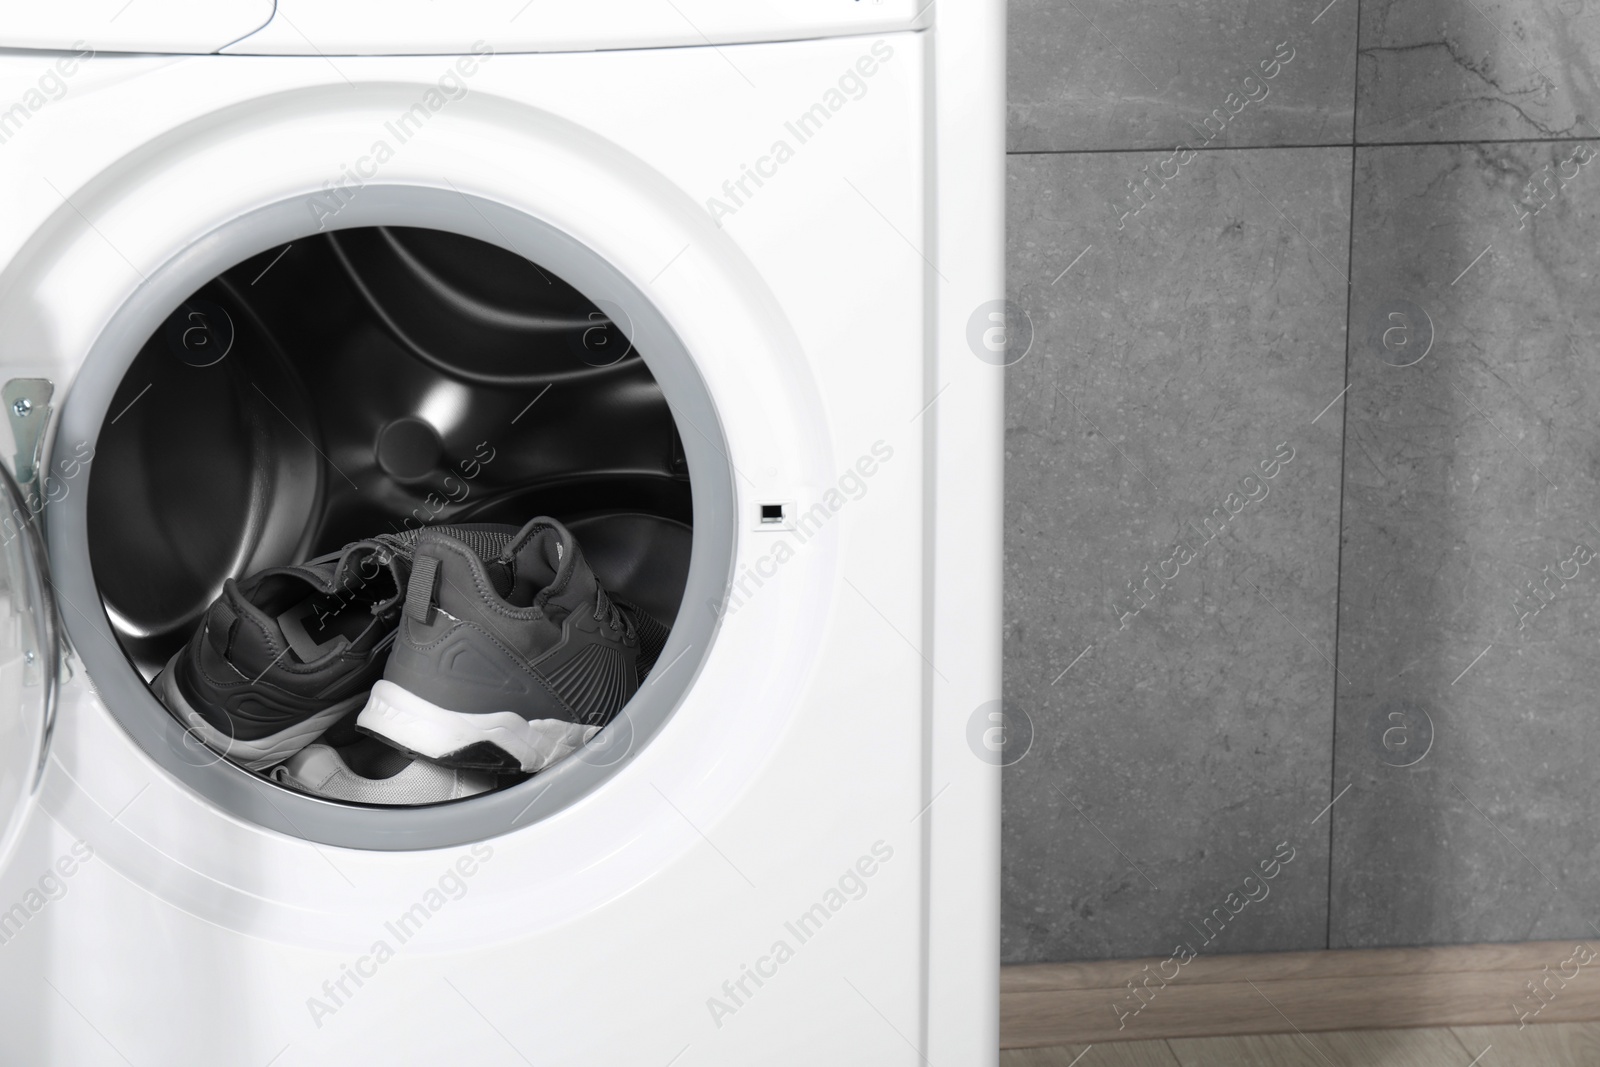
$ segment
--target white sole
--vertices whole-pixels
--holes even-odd
[[[448,762],[445,758],[483,742],[493,745],[518,762],[523,773],[538,773],[581,749],[601,728],[553,719],[528,720],[513,712],[461,713],[442,708],[385,679],[376,683],[357,721],[357,726],[409,752],[428,759]]]
[[[492,791],[498,784],[496,777],[488,773],[447,768],[422,760],[413,760],[400,772],[388,778],[370,779],[363,777],[346,763],[337,750],[325,745],[313,744],[271,772],[271,780],[321,797],[371,805],[407,806],[445,802]]]
[[[184,654],[181,649],[150,684],[159,699],[190,734],[198,738],[213,751],[248,770],[261,771],[283,762],[307,746],[340,719],[361,706],[367,698],[364,694],[348,698],[276,734],[250,741],[243,741],[229,736],[206,721],[186,700],[173,679],[173,666],[178,656]]]

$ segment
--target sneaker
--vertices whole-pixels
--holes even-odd
[[[264,570],[241,580],[229,579],[188,644],[178,651],[152,683],[153,691],[174,716],[209,747],[248,769],[260,770],[285,761],[343,717],[361,709],[392,645],[419,530],[355,542],[337,552],[297,565]],[[515,527],[481,525],[450,528],[485,551],[494,552],[515,534]]]
[[[639,687],[665,643],[668,630],[640,608],[608,596],[600,586],[572,534],[553,518],[534,518],[494,557],[443,531],[426,531],[418,542],[398,637],[383,675],[357,720],[356,727],[406,752],[453,767],[537,773],[578,750],[622,709]]]
[[[442,802],[481,794],[495,789],[500,784],[495,774],[447,768],[421,760],[412,760],[390,747],[365,738],[341,750],[322,743],[311,743],[282,764],[272,768],[268,775],[273,781],[324,798],[376,805],[416,805]]]

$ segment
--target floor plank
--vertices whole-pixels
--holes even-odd
[[[1418,1030],[1350,1031],[1302,1035],[1290,1034],[1169,1040],[1168,1045],[1182,1067],[1465,1067],[1469,1058],[1460,1042],[1448,1029]]]
[[[1175,975],[1158,966],[1172,961],[1106,961],[1008,966],[1001,970],[1001,1047],[1050,1047],[1108,1042],[1351,1030],[1427,1029],[1515,1023],[1517,1010],[1537,1003],[1528,992],[1530,984],[1550,986],[1552,960],[1566,959],[1574,947],[1564,942],[1261,954],[1194,959]],[[1589,981],[1561,985],[1539,1013],[1539,1025],[1600,1021],[1600,987]],[[1125,984],[1143,972],[1147,989],[1136,1002]]]
[[[1400,977],[1412,979],[1419,975],[1488,972],[1492,973],[1534,971],[1570,953],[1572,944],[1564,941],[1369,949],[1319,950],[1241,954],[1194,958],[1181,967],[1184,984],[1201,984],[1349,978]],[[1005,965],[1001,971],[1002,994],[1078,989],[1119,989],[1146,964],[1159,969],[1164,958]]]
[[[1080,1045],[1001,1051],[1000,1067],[1180,1067],[1164,1041],[1139,1041],[1135,1042],[1118,1042],[1087,1046]]]
[[[1592,1067],[1600,1062],[1600,1022],[1504,1026],[1328,1032],[1304,1035],[1288,1034],[1193,1038],[1078,1045],[1002,1051],[999,1067]]]
[[[1486,1047],[1491,1050],[1479,1061],[1479,1067],[1514,1067],[1525,1064],[1541,1067],[1589,1066],[1600,1062],[1600,1023],[1586,1022],[1531,1025],[1519,1030],[1518,1026],[1464,1027],[1454,1028],[1454,1033],[1469,1051],[1470,1056],[1478,1056]]]
[[[1167,1045],[1182,1067],[1307,1067],[1328,1067],[1324,1045],[1325,1035],[1304,1038],[1293,1034],[1284,1034],[1171,1040]],[[1336,1067],[1346,1067],[1341,1062],[1332,1061]],[[1307,1042],[1323,1042],[1314,1046]]]

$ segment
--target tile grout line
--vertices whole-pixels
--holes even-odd
[[[1347,395],[1341,410],[1338,519],[1336,528],[1335,605],[1332,692],[1330,723],[1329,790],[1332,794],[1337,788],[1337,743],[1338,733],[1340,632],[1342,609],[1342,560],[1350,401]],[[1360,85],[1360,45],[1361,1],[1356,0],[1356,35],[1352,92],[1349,204],[1348,209],[1344,380],[1347,394],[1351,386],[1351,361],[1353,334],[1351,321],[1354,289],[1354,236],[1357,199],[1357,173]],[[1326,895],[1325,900],[1325,949],[1332,950],[1333,895],[1335,866],[1335,814],[1331,809],[1339,796],[1335,796],[1329,806]]]

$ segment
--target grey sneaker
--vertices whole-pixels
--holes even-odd
[[[412,760],[388,746],[364,739],[342,750],[318,742],[307,746],[283,764],[271,769],[268,776],[274,781],[317,796],[372,805],[414,805],[444,802],[489,792],[499,784],[495,774],[447,768],[421,760]]]
[[[355,542],[332,554],[298,564],[261,571],[238,581],[230,579],[194,634],[151,683],[152,690],[178,720],[212,749],[249,769],[262,770],[289,758],[342,718],[362,708],[371,685],[380,677],[402,608],[417,530]],[[489,552],[497,551],[518,531],[510,525],[484,524],[449,528],[454,534]]]
[[[426,531],[418,541],[398,636],[381,680],[377,682],[355,725],[407,753],[458,768],[536,773],[575,752],[616,715],[638,689],[665,643],[668,629],[639,608],[608,596],[596,579],[571,532],[552,518],[535,518],[500,553],[490,558],[464,541],[439,531]]]

